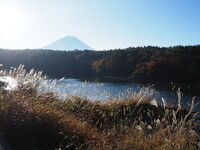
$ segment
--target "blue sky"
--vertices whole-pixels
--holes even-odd
[[[193,45],[200,44],[200,0],[47,0],[7,0],[7,4],[11,5],[19,11],[23,16],[23,22],[19,31],[11,38],[6,38],[0,35],[0,47],[5,48],[40,48],[58,39],[68,35],[71,35],[75,36],[93,48],[98,50],[120,48],[124,48],[132,46],[145,46],[149,45],[162,46],[187,45]],[[6,1],[4,0],[0,0],[0,5]]]

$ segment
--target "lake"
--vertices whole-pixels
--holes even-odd
[[[175,84],[177,83],[163,82],[147,83],[143,82],[130,82],[130,81],[117,78],[98,78],[86,79],[88,80],[82,79],[68,78],[63,80],[49,79],[48,78],[47,83],[51,83],[51,86],[47,86],[40,90],[49,91],[53,91],[58,93],[59,98],[64,99],[68,96],[77,96],[84,97],[90,100],[99,100],[104,101],[108,100],[112,98],[116,99],[128,99],[129,96],[134,92],[140,92],[140,90],[142,90],[146,91],[151,90],[152,94],[152,97],[156,99],[160,104],[161,102],[161,98],[164,98],[169,103],[177,104],[177,95],[176,91],[177,91],[179,87],[182,94],[181,103],[183,107],[190,108],[190,103],[194,96],[196,96],[195,98],[195,102],[200,102],[200,85],[198,84],[194,84],[190,85],[185,83],[181,83]],[[195,111],[200,111],[200,106],[196,107]]]

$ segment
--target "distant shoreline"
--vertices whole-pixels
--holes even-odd
[[[164,48],[157,47],[153,46],[143,47],[132,47],[125,49],[119,49],[107,51],[92,51],[88,50],[80,51],[63,51],[41,50],[25,50],[27,51],[14,50],[10,51],[1,49],[0,52],[0,64],[3,64],[0,69],[9,69],[12,67],[16,67],[23,64],[27,70],[31,70],[33,68],[36,70],[43,70],[43,73],[48,75],[51,77],[76,77],[81,78],[102,77],[100,78],[106,77],[110,78],[123,79],[136,82],[144,81],[151,82],[158,81],[167,82],[194,83],[200,83],[200,45],[195,46],[179,46]]]

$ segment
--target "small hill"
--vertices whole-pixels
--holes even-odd
[[[94,49],[90,47],[86,44],[81,41],[77,38],[73,36],[67,36],[65,37],[60,39],[42,48],[45,49],[60,50],[76,50],[74,49],[81,50],[92,50]]]

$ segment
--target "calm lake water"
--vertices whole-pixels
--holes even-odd
[[[195,84],[191,85],[187,84],[179,84],[167,82],[165,84],[164,82],[160,83],[159,82],[153,83],[142,83],[132,82],[125,80],[114,78],[95,78],[86,80],[84,79],[77,79],[69,78],[60,81],[51,79],[48,79],[47,82],[51,83],[52,87],[46,87],[45,91],[57,91],[59,96],[59,97],[65,99],[67,95],[68,96],[79,96],[84,97],[91,100],[99,100],[104,101],[108,100],[112,97],[116,98],[114,99],[122,98],[126,99],[132,92],[140,92],[141,89],[154,89],[154,91],[152,97],[154,97],[160,104],[161,102],[161,98],[165,98],[168,103],[172,103],[177,104],[177,95],[176,91],[177,91],[179,87],[182,93],[183,93],[181,102],[184,107],[190,108],[190,103],[194,96],[196,96],[195,101],[196,102],[200,102],[200,85]],[[200,106],[199,106],[197,107],[196,107],[195,111],[200,111]],[[147,88],[151,86],[153,87],[149,88]]]

